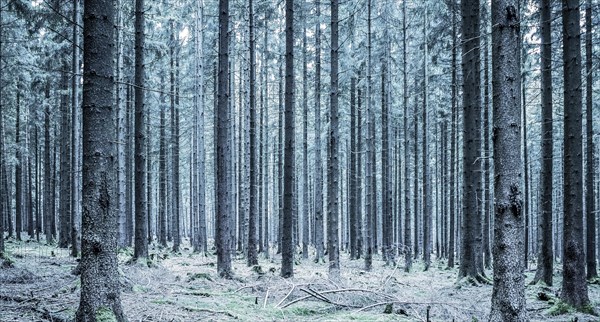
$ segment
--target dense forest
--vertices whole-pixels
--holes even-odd
[[[0,321],[156,321],[239,320],[595,321],[600,313],[600,149],[598,91],[600,4],[591,0],[425,0],[421,1],[217,0],[0,0]]]

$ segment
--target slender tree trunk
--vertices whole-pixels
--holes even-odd
[[[54,242],[53,237],[52,228],[53,218],[52,220],[54,203],[52,196],[53,187],[52,186],[51,150],[50,131],[50,121],[51,117],[50,102],[50,79],[49,76],[46,80],[45,89],[45,94],[46,106],[44,116],[44,227],[46,238],[46,243],[50,245]],[[9,208],[8,215],[10,218],[10,206]],[[5,171],[5,177],[5,181],[7,176]],[[11,231],[9,230],[9,235]]]
[[[338,82],[339,56],[339,36],[338,23],[339,7],[338,0],[331,0],[331,61],[330,78],[331,82],[330,87],[330,127],[329,146],[328,175],[328,243],[329,269],[329,275],[333,277],[338,277],[340,273],[339,252],[339,242],[338,238],[339,232],[339,202],[340,198],[338,193],[340,184],[339,163],[339,130],[338,97],[339,93]]]
[[[523,196],[521,192],[522,180],[521,172],[523,168],[522,164],[518,124],[520,124],[521,110],[519,93],[521,88],[519,47],[520,39],[520,16],[518,0],[500,0],[492,3],[492,43],[495,45],[492,52],[492,80],[493,84],[494,158],[495,179],[494,184],[495,197],[493,267],[494,280],[490,321],[529,321],[526,309],[524,264],[521,257],[524,250],[523,237]]]
[[[591,0],[586,0],[586,73],[586,133],[586,172],[585,181],[586,187],[585,191],[586,217],[587,238],[586,246],[587,278],[590,279],[597,277],[596,254],[596,229],[594,193],[594,160],[593,156],[594,150],[593,133],[593,76],[592,45],[592,4]]]
[[[349,228],[350,250],[350,259],[358,259],[358,254],[360,253],[357,247],[358,241],[359,223],[357,219],[360,210],[357,206],[357,199],[361,197],[357,193],[357,181],[358,175],[356,167],[357,161],[357,155],[358,151],[356,147],[356,96],[356,78],[352,76],[350,84],[350,142],[349,191]]]
[[[71,168],[72,172],[71,185],[71,240],[72,244],[71,251],[71,256],[78,257],[81,244],[80,228],[81,224],[81,179],[80,175],[81,171],[80,164],[81,157],[80,144],[80,136],[81,130],[80,119],[79,90],[80,78],[76,75],[80,75],[79,49],[79,28],[77,24],[73,24],[72,35],[72,70],[73,74],[71,78],[71,118],[71,127],[72,131],[71,136],[71,147],[72,151],[71,158]],[[73,0],[73,21],[79,23],[79,0]],[[36,142],[37,140],[37,128],[36,130]]]
[[[324,252],[323,210],[323,195],[322,191],[323,183],[323,168],[321,154],[321,49],[320,0],[315,0],[316,12],[315,41],[315,129],[315,166],[314,175],[315,184],[314,188],[315,204],[315,241],[316,253],[315,262],[319,262],[323,260]]]
[[[382,60],[381,73],[382,114],[381,118],[382,140],[381,160],[382,166],[382,247],[382,254],[387,265],[394,265],[395,261],[393,242],[394,240],[393,204],[392,159],[392,154],[390,142],[390,127],[389,112],[390,114],[389,100],[392,98],[388,96],[386,84],[388,86],[388,59],[390,59],[389,44],[386,42],[384,52],[384,59]],[[386,31],[383,36],[387,38],[388,36]]]
[[[422,144],[423,150],[422,154],[423,164],[423,248],[424,270],[427,271],[431,263],[432,241],[432,226],[433,222],[432,213],[432,191],[430,175],[431,171],[430,166],[429,136],[428,109],[428,88],[429,84],[428,77],[428,16],[428,9],[425,1],[425,10],[424,33],[425,37],[424,48],[424,68],[423,105],[422,118],[423,140]]]
[[[171,232],[173,240],[173,251],[178,253],[181,242],[181,195],[180,191],[181,187],[180,174],[180,118],[179,113],[180,109],[179,94],[179,83],[180,79],[179,72],[180,68],[179,63],[179,47],[177,47],[174,53],[175,57],[175,79],[174,77],[175,90],[172,96],[173,100],[171,107],[172,117],[171,121],[172,129],[171,135],[172,145],[172,166],[173,164],[172,175],[173,180],[172,182],[173,208]],[[231,191],[231,187],[227,188]]]
[[[357,211],[356,218],[356,229],[357,239],[356,248],[357,250],[356,259],[360,259],[360,257],[363,253],[363,222],[362,209],[363,211],[362,203],[363,199],[362,186],[362,155],[363,157],[362,148],[362,105],[363,97],[361,87],[358,85],[357,94],[357,104],[356,120],[357,126],[355,136],[356,134],[356,149],[357,153],[356,158],[356,207]],[[361,65],[358,78],[359,82],[362,77],[362,71],[363,67]]]
[[[231,214],[230,193],[229,189],[231,148],[229,143],[230,119],[228,88],[229,56],[229,0],[219,0],[219,8],[218,81],[218,98],[216,115],[217,121],[216,154],[216,176],[218,181],[216,183],[216,201],[217,205],[216,222],[216,232],[215,241],[217,249],[217,268],[219,276],[226,278],[231,278],[233,274],[231,264],[231,250],[229,246],[229,238],[232,227],[230,218]]]
[[[82,180],[83,184],[82,239],[81,278],[81,290],[80,305],[76,314],[76,322],[96,321],[99,313],[118,321],[126,321],[121,305],[119,279],[114,277],[119,275],[117,268],[117,220],[118,214],[112,204],[116,200],[115,189],[116,172],[114,168],[116,130],[113,121],[113,102],[114,80],[113,76],[114,20],[114,2],[110,0],[86,0],[84,6],[83,23],[84,27],[83,58],[83,147]]]
[[[376,207],[373,203],[374,188],[373,183],[373,179],[374,175],[373,171],[374,139],[371,132],[371,124],[373,114],[371,110],[371,34],[371,15],[372,7],[371,0],[368,0],[367,9],[368,15],[367,26],[367,66],[366,89],[366,126],[365,130],[367,134],[366,136],[365,159],[365,187],[366,191],[365,218],[366,222],[365,227],[365,270],[370,271],[372,267],[373,243],[373,227],[372,222],[375,215],[374,211]]]
[[[481,282],[487,282],[483,268],[482,253],[482,227],[480,205],[479,201],[482,195],[481,174],[482,167],[481,162],[481,117],[480,44],[479,40],[480,30],[480,0],[465,0],[461,2],[462,22],[462,45],[463,59],[462,64],[463,86],[463,130],[464,136],[462,161],[463,167],[463,174],[462,201],[463,209],[461,222],[460,255],[461,263],[459,273],[459,279],[464,277]]]
[[[449,237],[448,248],[448,267],[453,269],[455,262],[455,233],[456,211],[457,208],[455,200],[458,192],[456,188],[455,180],[456,176],[457,161],[456,149],[457,133],[456,129],[457,125],[457,113],[458,93],[457,89],[458,85],[457,72],[457,50],[458,52],[457,43],[456,12],[457,10],[455,1],[453,0],[451,8],[452,14],[452,68],[452,76],[451,93],[452,98],[450,121],[451,132],[450,137],[450,149],[449,198],[449,228],[448,233]]]
[[[294,62],[293,58],[294,48],[294,33],[293,22],[294,0],[285,0],[285,29],[286,40],[285,59],[285,136],[283,184],[283,210],[282,245],[282,263],[281,276],[285,278],[293,277],[294,251],[294,246],[292,238],[293,228],[293,206],[295,179],[294,177],[295,169],[295,135],[294,94]]]
[[[15,154],[16,158],[15,171],[15,222],[16,238],[18,241],[22,241],[21,235],[22,227],[23,201],[22,183],[23,179],[22,170],[23,163],[22,150],[20,135],[20,121],[21,117],[20,106],[20,84],[17,85],[16,100],[16,111],[15,134]],[[63,237],[62,230],[61,231],[61,241]],[[67,247],[65,245],[60,247]],[[20,80],[17,80],[19,84]]]
[[[158,211],[159,231],[158,235],[159,243],[162,247],[167,247],[167,194],[166,187],[168,179],[166,165],[167,161],[166,122],[166,110],[167,108],[165,94],[161,92],[160,97],[160,117],[159,150],[159,194]],[[161,69],[161,84],[165,84],[165,79],[164,70]]]
[[[196,139],[196,168],[196,183],[195,187],[196,213],[196,221],[194,224],[194,250],[206,254],[207,250],[206,225],[206,202],[205,193],[206,189],[205,178],[205,158],[204,135],[204,115],[205,111],[204,100],[204,64],[203,66],[204,53],[203,49],[204,43],[204,0],[198,0],[196,3],[196,14],[195,37],[196,41],[195,80],[195,93],[196,103],[195,107],[196,121],[195,133]]]
[[[588,292],[585,269],[585,256],[583,244],[583,211],[581,202],[583,198],[582,170],[582,112],[581,63],[580,0],[562,0],[564,87],[564,133],[570,135],[564,135],[563,190],[563,277],[561,299],[568,304],[578,309],[582,309],[589,304]]]
[[[303,215],[302,228],[302,255],[303,259],[308,259],[309,227],[309,220],[308,185],[308,83],[307,52],[307,13],[303,11],[303,82],[303,162],[303,210],[302,217]]]
[[[254,17],[253,0],[249,0],[249,26],[250,48],[250,77],[249,81],[250,117],[250,146],[249,150],[250,156],[250,207],[248,233],[247,262],[248,266],[258,265],[257,248],[257,236],[258,206],[257,202],[258,198],[257,191],[258,169],[256,157],[257,152],[256,141],[256,122],[257,118],[256,111],[256,94],[255,96],[256,68],[255,39],[254,26]]]
[[[490,243],[490,224],[492,200],[491,197],[490,184],[493,177],[491,173],[491,166],[492,152],[490,146],[490,95],[489,90],[490,86],[489,69],[489,55],[488,36],[484,36],[483,44],[484,48],[484,86],[483,125],[483,140],[484,146],[482,156],[484,165],[483,180],[484,201],[483,208],[483,239],[484,261],[484,267],[491,270],[492,261]],[[487,23],[485,23],[484,34],[487,34]],[[487,22],[487,10],[485,9],[484,15]],[[483,8],[487,8],[486,3]]]
[[[147,139],[144,126],[146,109],[144,88],[145,84],[145,71],[144,58],[145,38],[144,23],[145,19],[144,6],[144,0],[136,0],[135,5],[135,96],[135,118],[134,122],[135,140],[135,228],[134,259],[144,258],[148,257],[148,206],[146,197],[146,158],[148,153],[146,142]]]
[[[403,249],[405,257],[405,272],[409,272],[412,266],[412,262],[411,217],[412,217],[410,205],[410,188],[409,165],[409,152],[410,140],[408,118],[408,63],[407,58],[408,54],[407,47],[407,30],[406,0],[403,0],[402,9],[403,23],[402,21],[403,37],[402,43],[403,51],[403,109],[404,115],[403,119],[404,143],[404,171],[405,175],[404,182],[404,207],[405,211],[404,216],[404,242]]]

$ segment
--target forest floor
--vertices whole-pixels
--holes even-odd
[[[423,272],[421,263],[417,262],[410,273],[405,273],[401,266],[385,266],[381,260],[374,260],[372,272],[364,272],[362,260],[351,261],[344,252],[341,263],[341,277],[335,281],[328,278],[328,264],[297,258],[294,278],[286,279],[279,277],[280,257],[276,256],[272,259],[260,258],[260,267],[248,268],[240,255],[233,263],[235,279],[225,280],[218,277],[216,271],[216,257],[193,254],[185,246],[179,254],[150,245],[152,261],[150,267],[145,263],[128,264],[132,253],[126,250],[119,253],[123,306],[129,321],[225,321],[229,320],[252,321],[348,321],[352,320],[373,321],[427,321],[428,314],[431,321],[485,321],[490,311],[492,285],[473,286],[466,283],[457,283],[457,269],[447,269],[444,261],[436,261],[428,272]],[[78,262],[70,256],[67,250],[34,242],[7,240],[7,252],[13,262],[12,266],[0,268],[0,321],[67,321],[73,317],[78,305],[80,286],[79,278],[71,274]],[[600,321],[600,317],[571,311],[556,300],[560,290],[560,271],[556,270],[554,287],[535,285],[527,286],[527,304],[530,320],[535,321]],[[600,284],[589,284],[589,296],[596,312],[600,312]],[[532,280],[535,271],[527,271],[527,283]]]

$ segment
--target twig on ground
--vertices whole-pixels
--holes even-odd
[[[267,302],[269,295],[269,289],[267,289],[265,296],[264,302],[263,304],[263,308],[266,308]]]
[[[295,289],[296,287],[296,285],[293,285],[289,292],[287,294],[276,306],[276,307],[280,307],[283,302],[285,302],[285,301],[291,294]]]
[[[366,289],[354,288],[347,288],[343,289],[340,289],[328,290],[320,292],[319,295],[325,294],[329,294],[345,292],[363,292],[375,294],[383,297],[388,299],[392,301],[397,300],[393,296],[383,293]],[[292,301],[281,307],[284,308],[296,303],[307,299],[311,297],[312,296],[306,296],[299,298]],[[312,289],[310,290],[314,292]]]
[[[214,314],[220,314],[228,316],[235,319],[238,319],[238,317],[228,312],[224,311],[216,311],[208,309],[202,308],[194,308],[194,311],[197,312],[204,312]]]

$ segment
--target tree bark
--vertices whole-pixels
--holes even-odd
[[[580,0],[563,0],[562,4],[564,84],[564,129],[563,194],[563,257],[563,277],[561,299],[568,304],[578,309],[582,309],[589,304],[586,276],[585,255],[583,245],[583,215],[582,202],[583,198],[582,165],[582,110],[581,65]]]
[[[409,165],[409,152],[410,140],[408,118],[408,100],[409,96],[408,89],[408,63],[407,58],[408,54],[407,47],[407,31],[406,0],[403,0],[402,9],[403,23],[402,21],[403,37],[402,43],[403,51],[403,103],[404,119],[403,123],[404,139],[404,171],[405,175],[404,180],[404,207],[405,211],[404,216],[404,242],[403,249],[405,257],[405,272],[409,272],[412,266],[412,259],[411,220],[412,217],[410,203],[410,188]]]
[[[294,246],[292,238],[293,231],[294,193],[295,179],[294,175],[295,171],[295,133],[294,98],[294,62],[293,58],[294,48],[294,31],[293,24],[294,0],[285,0],[285,34],[286,38],[285,43],[285,108],[284,112],[285,118],[284,122],[285,126],[284,166],[283,173],[283,210],[282,245],[282,263],[281,276],[285,278],[293,277],[294,253]]]
[[[339,7],[338,0],[331,0],[331,45],[330,94],[330,123],[328,173],[328,245],[329,267],[329,273],[330,277],[338,277],[340,273],[339,252],[339,193],[340,179],[339,168],[339,133],[338,90],[339,48],[339,36],[338,23]]]
[[[372,267],[373,243],[373,221],[375,206],[373,203],[374,188],[373,183],[373,158],[374,154],[373,149],[374,139],[371,132],[372,113],[371,108],[371,43],[372,5],[371,0],[368,0],[367,9],[368,20],[367,21],[367,65],[366,90],[366,102],[365,123],[366,127],[365,168],[365,196],[366,200],[365,207],[365,270],[370,271]]]
[[[537,269],[533,283],[540,281],[551,287],[553,283],[553,208],[553,149],[554,145],[553,134],[553,109],[552,86],[552,65],[551,4],[550,0],[541,0],[540,5],[540,42],[541,76],[541,105],[542,113],[541,136],[542,134],[541,150],[542,168],[540,174],[540,186],[541,192],[539,209],[538,228],[538,246]]]
[[[216,218],[216,232],[215,241],[217,249],[217,269],[219,276],[226,278],[232,278],[233,275],[231,263],[231,249],[229,245],[229,239],[231,228],[231,201],[229,188],[231,159],[231,150],[229,137],[231,119],[230,121],[228,80],[229,64],[229,0],[219,0],[219,33],[218,56],[218,90],[216,118],[217,118],[216,157],[216,194],[217,209]]]
[[[315,242],[316,253],[315,262],[319,262],[323,260],[324,252],[323,210],[323,195],[322,191],[323,183],[323,169],[321,153],[321,49],[320,0],[315,0],[316,12],[315,41],[315,130],[315,140],[314,144],[315,148],[314,190],[315,224]]]
[[[81,154],[80,147],[80,139],[81,129],[80,120],[79,89],[80,79],[78,75],[80,74],[79,49],[79,29],[78,25],[80,16],[79,9],[79,0],[73,0],[73,21],[78,23],[73,24],[72,35],[72,69],[73,75],[71,78],[71,127],[72,131],[71,136],[71,147],[72,151],[71,158],[71,168],[72,172],[71,185],[71,240],[72,244],[71,251],[71,256],[78,257],[81,244],[80,228],[81,226],[81,179],[80,174],[81,170],[80,166]]]
[[[463,174],[462,201],[463,209],[461,223],[460,262],[459,279],[464,277],[481,282],[487,282],[483,269],[482,252],[482,226],[479,202],[482,195],[481,174],[481,117],[480,44],[479,40],[480,30],[480,0],[465,0],[461,2],[462,26],[462,47],[463,57],[462,64],[463,86],[463,131],[464,135],[463,150]]]
[[[520,144],[521,104],[520,90],[521,86],[519,45],[520,41],[520,16],[518,0],[499,0],[492,3],[492,42],[494,46],[492,50],[492,62],[493,110],[494,132],[493,138],[495,179],[494,180],[495,210],[494,219],[493,274],[494,278],[490,321],[528,321],[525,297],[525,265],[521,258],[524,251],[523,196],[521,191],[522,183],[522,164]]]
[[[249,81],[250,117],[250,205],[248,232],[247,262],[248,266],[258,265],[257,248],[257,236],[258,206],[257,202],[258,198],[257,191],[258,169],[256,157],[257,150],[256,143],[256,122],[257,118],[256,111],[256,97],[255,93],[256,71],[255,37],[254,30],[254,17],[253,0],[249,0],[249,26],[250,48],[250,77]]]
[[[432,213],[432,191],[430,173],[431,173],[430,164],[429,138],[428,107],[428,89],[429,83],[428,76],[428,29],[428,9],[425,1],[424,28],[424,74],[422,122],[423,140],[422,144],[423,148],[422,156],[423,162],[423,238],[423,250],[424,270],[427,271],[431,265],[432,239],[432,226],[433,222]]]
[[[76,321],[96,321],[99,315],[107,316],[118,321],[126,321],[121,305],[119,279],[117,255],[117,213],[112,205],[116,200],[115,189],[116,172],[114,168],[116,129],[112,121],[114,112],[113,103],[114,82],[113,73],[114,27],[114,2],[110,0],[87,0],[84,5],[83,80],[83,161],[82,174],[83,190],[82,199],[83,203],[82,232],[81,285],[80,305],[76,314]]]
[[[135,226],[134,259],[144,258],[148,257],[148,208],[146,190],[146,162],[147,152],[145,124],[145,95],[144,91],[145,81],[145,67],[144,59],[145,37],[144,24],[145,20],[144,5],[144,0],[136,0],[135,5],[135,88],[135,118],[134,122],[135,140],[135,212]]]
[[[586,113],[586,172],[585,181],[586,187],[585,192],[587,240],[586,245],[587,278],[590,279],[597,277],[596,254],[596,230],[594,188],[594,167],[593,116],[593,72],[592,49],[592,5],[591,0],[586,0],[586,12],[585,16],[586,26],[586,37],[585,41],[586,45]]]

